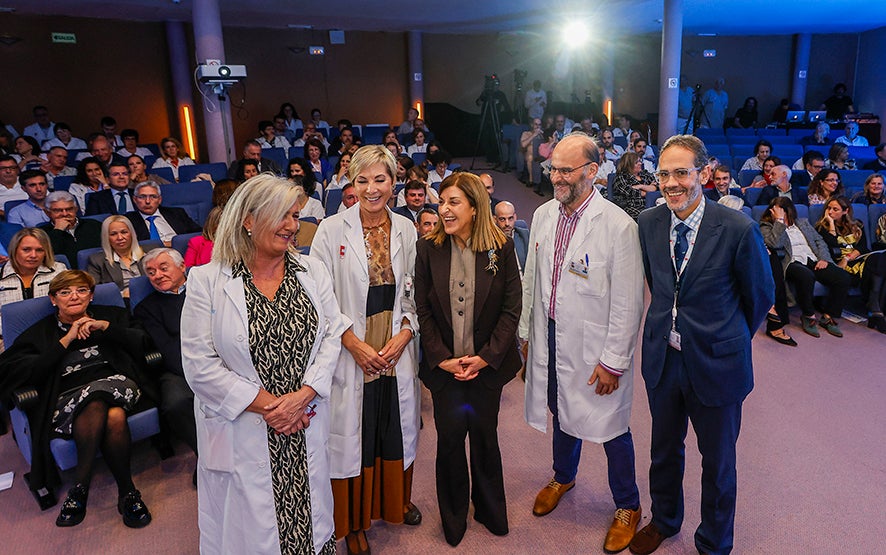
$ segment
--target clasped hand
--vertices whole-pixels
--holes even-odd
[[[405,348],[412,339],[412,332],[404,329],[390,339],[381,350],[376,352],[371,346],[355,337],[349,342],[343,344],[350,352],[359,368],[367,375],[372,376],[378,375],[396,365]]]
[[[84,340],[90,337],[91,333],[96,330],[106,330],[109,325],[109,321],[100,320],[96,320],[89,316],[83,316],[72,323],[70,329],[64,337],[70,342],[76,339]]]
[[[456,380],[463,381],[469,381],[477,377],[480,370],[488,366],[487,362],[477,355],[471,355],[458,358],[447,359],[440,363],[439,367],[443,370],[452,374]]]
[[[281,395],[263,408],[267,411],[263,417],[266,423],[279,434],[289,435],[310,427],[310,420],[313,415],[313,410],[306,410],[316,395],[315,391],[309,386],[303,386],[299,390]]]

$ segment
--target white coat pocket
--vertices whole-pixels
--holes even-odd
[[[210,416],[199,410],[196,426],[199,455],[199,463],[208,470],[224,472],[232,472],[234,468],[234,451],[233,422],[219,416]],[[249,414],[257,419],[261,416]]]
[[[587,266],[587,277],[578,277],[573,281],[577,282],[576,287],[576,292],[581,295],[592,297],[602,297],[608,294],[609,282],[605,263],[601,262],[590,262]]]

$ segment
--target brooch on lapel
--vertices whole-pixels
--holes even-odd
[[[488,251],[489,263],[484,270],[492,272],[493,276],[497,274],[498,269],[497,264],[498,258],[494,248]]]

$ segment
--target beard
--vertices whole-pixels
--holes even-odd
[[[666,187],[663,191],[663,195],[669,208],[674,212],[682,212],[689,208],[702,194],[702,188],[700,183],[696,183],[688,186],[678,185],[675,187]],[[667,193],[676,190],[681,190],[686,192],[687,199],[678,205],[672,204],[671,200]]]

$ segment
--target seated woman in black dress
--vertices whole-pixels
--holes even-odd
[[[143,394],[156,400],[155,390],[144,372],[144,347],[147,337],[143,330],[131,326],[126,309],[91,304],[96,282],[83,270],[62,271],[49,284],[49,298],[58,311],[26,329],[0,358],[0,398],[6,399],[14,389],[30,386],[39,390],[39,406],[30,413],[32,437],[32,466],[29,484],[32,489],[51,488],[60,483],[48,445],[52,437],[74,438],[79,459],[75,471],[75,484],[69,491],[56,522],[57,526],[75,526],[84,519],[96,451],[100,450],[117,484],[118,492],[118,510],[127,526],[137,528],[151,523],[151,516],[132,480],[130,465],[130,434],[126,418]]]
[[[838,267],[842,268],[852,275],[853,284],[861,286],[868,311],[868,327],[886,334],[886,320],[883,309],[886,273],[886,252],[870,252],[867,247],[863,224],[854,218],[852,206],[845,197],[834,197],[827,202],[823,216],[814,226],[830,249]]]
[[[654,175],[643,169],[642,160],[638,154],[629,151],[623,154],[617,163],[616,174],[612,188],[612,201],[621,208],[636,221],[639,215],[646,207],[645,197],[647,193],[658,190]]]

